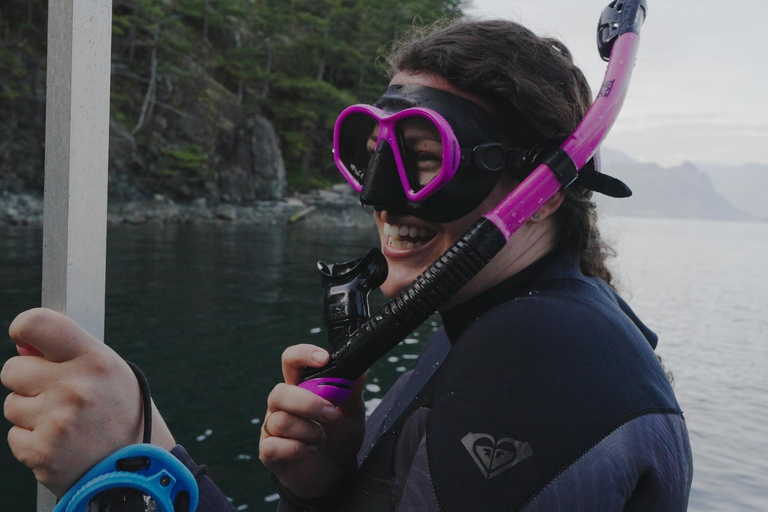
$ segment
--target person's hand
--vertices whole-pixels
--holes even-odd
[[[362,396],[365,377],[361,377],[356,383],[347,401],[337,409],[328,401],[296,385],[300,382],[301,371],[305,366],[319,367],[326,363],[329,357],[327,351],[315,346],[304,344],[289,347],[282,355],[282,365],[285,382],[275,386],[268,398],[268,407],[260,437],[259,456],[262,462],[285,486],[298,495],[307,498],[322,497],[344,480],[352,475],[356,468],[356,456],[363,440],[365,419],[365,407]]]
[[[0,373],[0,381],[12,391],[4,402],[4,415],[13,425],[8,434],[8,441],[14,457],[34,471],[36,479],[60,497],[88,470],[102,459],[126,445],[142,442],[143,410],[137,379],[130,368],[121,357],[64,315],[45,309],[33,309],[20,314],[11,324],[9,332],[21,355],[8,360]],[[159,415],[153,406],[153,443],[170,450],[176,443]]]

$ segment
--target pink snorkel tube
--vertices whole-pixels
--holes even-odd
[[[596,99],[575,131],[493,210],[480,219],[450,248],[418,278],[363,324],[332,351],[329,363],[321,369],[306,369],[301,386],[338,405],[348,397],[352,384],[377,360],[396,345],[449,300],[487,264],[506,244],[508,240],[546,201],[575,180],[580,169],[593,157],[618,116],[627,93],[639,43],[639,33],[646,16],[646,0],[615,0],[603,11],[598,27],[598,48],[603,59],[609,62],[603,83]]]
[[[646,1],[617,0],[606,8],[598,26],[598,44],[601,54],[609,63],[603,83],[596,99],[579,125],[554,154],[538,167],[492,211],[485,215],[504,235],[507,240],[521,226],[549,199],[561,189],[567,187],[576,177],[576,173],[594,156],[619,114],[628,90],[639,42],[639,32],[647,12]],[[601,38],[605,34],[609,39],[601,45]],[[605,56],[606,47],[610,57]],[[624,22],[620,17],[624,13]]]

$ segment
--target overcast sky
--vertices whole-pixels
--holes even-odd
[[[606,141],[605,146],[622,151],[639,160],[669,166],[676,165],[686,160],[698,163],[739,164],[750,162],[768,163],[768,0],[743,0],[737,3],[708,0],[648,0],[649,14],[641,34],[642,40],[630,89],[620,117]],[[520,22],[540,34],[558,37],[570,48],[595,92],[601,83],[606,65],[598,56],[595,40],[597,20],[609,0],[472,0],[472,6],[466,12],[482,18],[500,17]]]

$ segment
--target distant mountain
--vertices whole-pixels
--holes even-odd
[[[627,154],[617,150],[603,146],[600,149],[601,160],[602,164],[611,166],[616,165],[639,165],[640,162]]]
[[[697,164],[700,169],[709,175],[716,190],[727,198],[731,203],[755,216],[764,220],[768,220],[768,164],[750,163],[738,166],[732,166]]]
[[[615,215],[733,220],[749,220],[754,216],[734,206],[722,195],[716,191],[708,175],[689,162],[676,167],[664,168],[652,163],[641,163],[620,152],[607,148],[602,150],[602,171],[626,182],[633,191],[633,196],[625,199],[618,199],[603,197],[596,198],[602,211]]]

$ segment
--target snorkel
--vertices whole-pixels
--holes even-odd
[[[601,57],[609,62],[602,85],[594,102],[572,134],[522,181],[499,205],[478,220],[464,235],[413,282],[347,337],[345,341],[334,343],[327,366],[317,369],[306,369],[301,386],[338,405],[348,397],[353,383],[376,361],[396,345],[446,303],[486,265],[504,247],[511,236],[551,197],[574,182],[579,172],[595,154],[618,116],[627,93],[639,43],[639,34],[647,12],[646,0],[616,0],[603,10],[598,27],[598,47]]]

